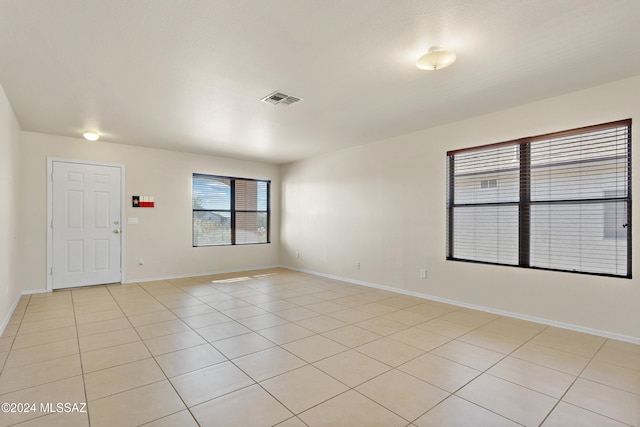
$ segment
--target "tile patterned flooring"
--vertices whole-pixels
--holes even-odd
[[[0,412],[0,426],[140,426],[393,426],[640,426],[640,346],[282,269],[274,269],[233,274],[73,289],[23,297],[0,342],[0,402],[37,405],[26,412]],[[58,411],[56,403],[85,403],[87,412]]]

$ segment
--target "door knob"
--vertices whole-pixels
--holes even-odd
[[[112,232],[115,234],[119,234],[120,232],[120,230],[118,229],[116,229]]]

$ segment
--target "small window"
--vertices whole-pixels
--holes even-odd
[[[616,122],[485,146],[447,152],[447,259],[631,278],[631,120]]]
[[[480,188],[482,189],[495,188],[497,187],[497,180],[495,179],[486,179],[488,180],[483,180],[482,179]]]
[[[197,174],[193,174],[192,200],[193,222],[193,246],[231,245],[269,243],[270,239],[269,231],[270,215],[270,181],[248,179]]]

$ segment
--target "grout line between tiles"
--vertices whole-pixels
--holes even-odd
[[[70,295],[72,308],[74,317],[74,323],[76,330],[76,336],[78,348],[78,355],[80,362],[80,369],[82,381],[82,384],[87,413],[86,414],[88,426],[91,427],[90,405],[88,403],[88,398],[84,373],[84,369],[82,353],[80,345],[80,337],[79,337],[77,320],[75,306],[75,302],[73,296],[73,291],[70,291]]]

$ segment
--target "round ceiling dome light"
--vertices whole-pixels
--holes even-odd
[[[420,57],[416,62],[416,67],[423,70],[432,70],[434,71],[445,68],[451,65],[456,59],[455,53],[443,49],[439,47],[431,47],[428,52],[428,53]]]
[[[100,136],[99,136],[98,132],[94,131],[85,131],[83,134],[83,136],[86,140],[91,141],[96,141],[98,140]]]

